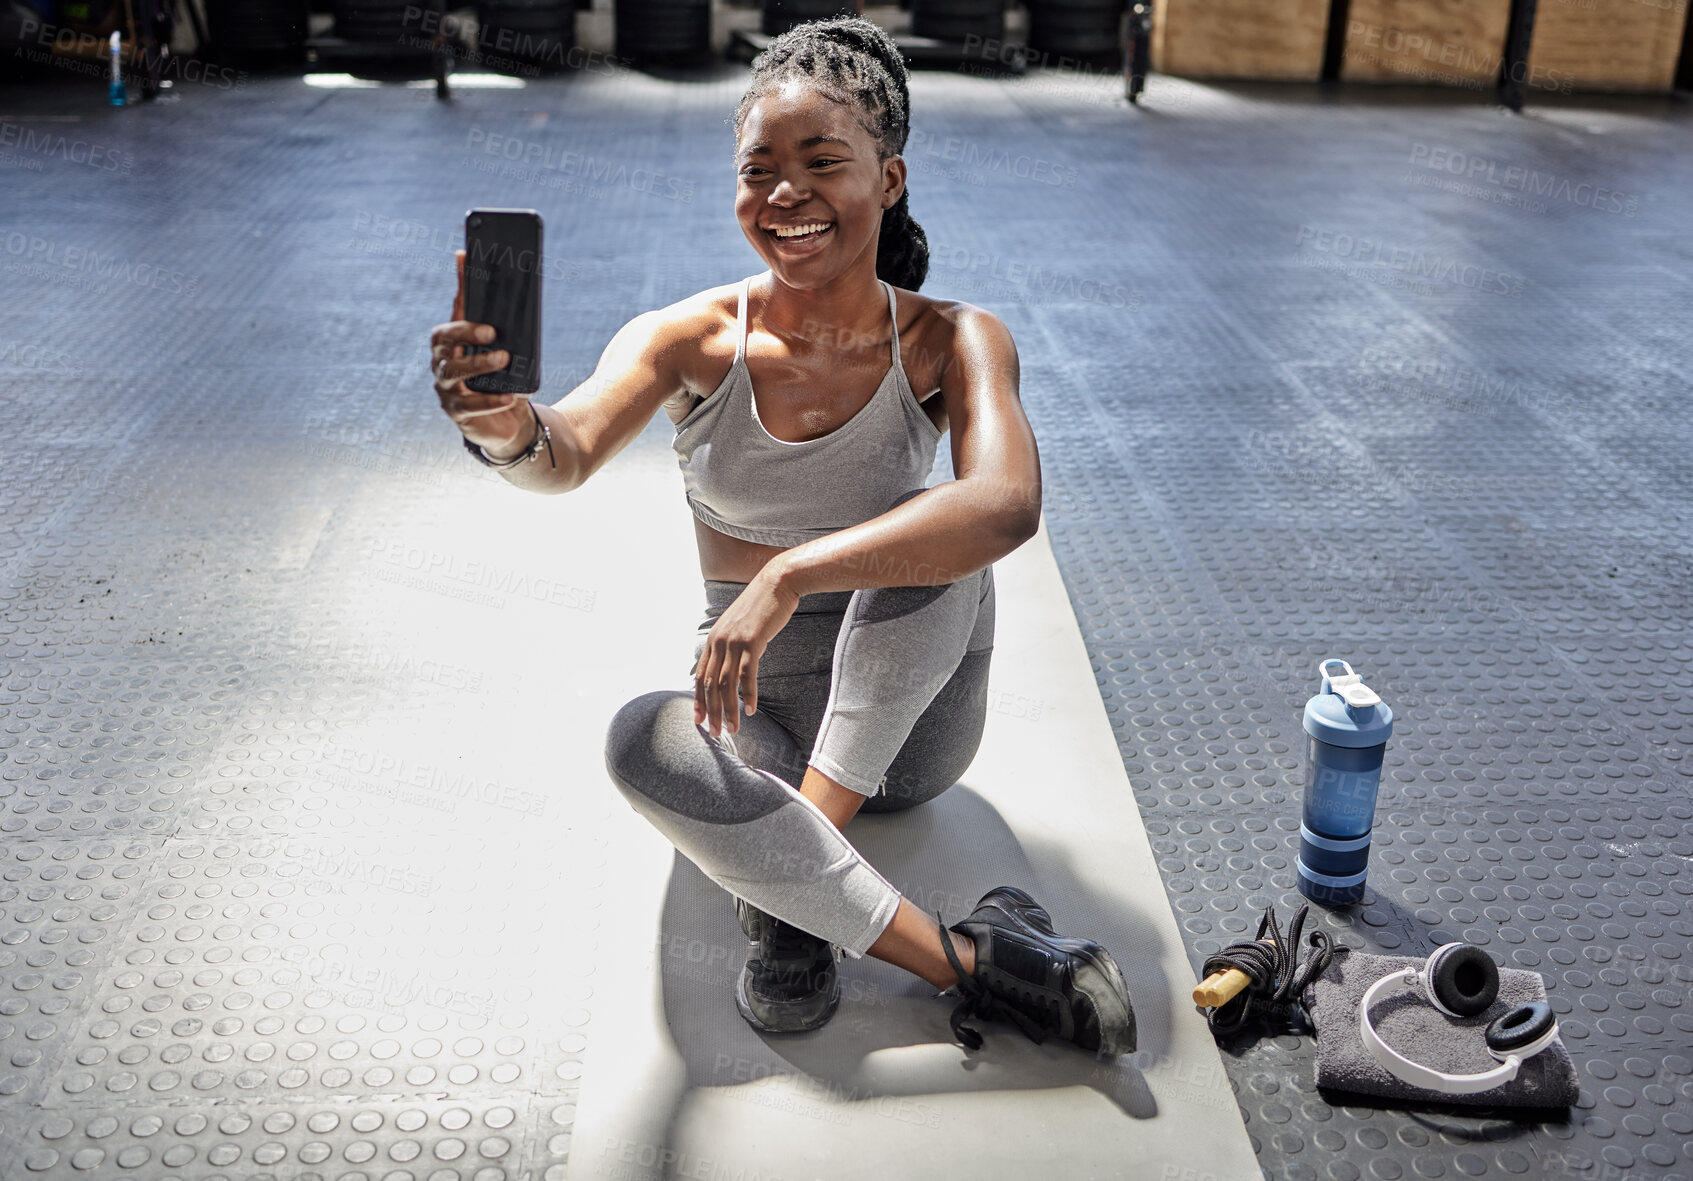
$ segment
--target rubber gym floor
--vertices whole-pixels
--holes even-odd
[[[920,72],[912,82],[911,205],[933,248],[926,293],[989,307],[1013,330],[1043,466],[1043,533],[1005,561],[996,671],[981,769],[931,807],[849,825],[952,922],[1002,878],[1047,898],[1061,929],[1099,936],[1128,970],[1141,1010],[1143,1048],[1111,1079],[1000,1024],[977,1061],[949,1041],[946,998],[872,959],[846,964],[846,1000],[831,1027],[795,1041],[753,1036],[728,999],[743,951],[727,899],[616,798],[601,761],[605,722],[624,700],[660,684],[679,684],[701,602],[692,532],[662,415],[592,483],[564,498],[525,495],[470,461],[429,387],[427,333],[448,315],[463,214],[472,205],[538,207],[547,219],[546,396],[563,397],[632,315],[763,269],[734,222],[730,127],[744,66],[670,78],[604,67],[507,89],[313,85],[276,73],[182,83],[156,105],[112,110],[97,79],[0,88],[0,504],[0,1171],[8,1178],[763,1178],[1077,1176],[1197,1181],[1528,1176],[1643,1181],[1693,1178],[1693,672],[1693,453],[1686,374],[1693,368],[1693,135],[1685,101],[1531,94],[1520,116],[1471,91],[1202,84],[1157,76],[1137,110],[1116,82],[1039,71],[1015,80]],[[1205,956],[1292,911],[1305,750],[1299,712],[1328,656],[1348,659],[1395,709],[1365,902],[1312,917],[1346,946],[1414,957],[1460,938],[1543,977],[1582,1087],[1568,1112],[1391,1103],[1317,1092],[1310,1030],[1214,1043],[1185,996]]]

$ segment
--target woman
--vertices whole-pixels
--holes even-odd
[[[756,1029],[787,1032],[820,1027],[838,1004],[837,949],[891,962],[963,998],[952,1013],[953,1034],[975,1049],[981,1034],[960,1023],[970,1015],[1011,1020],[1038,1042],[1055,1035],[1106,1057],[1134,1050],[1134,1016],[1119,968],[1100,944],[1056,935],[1048,915],[1021,889],[997,887],[951,929],[905,900],[843,837],[855,813],[908,809],[942,793],[970,766],[983,729],[994,614],[992,563],[1035,534],[1040,510],[1039,455],[1017,395],[1018,357],[1004,324],[988,311],[914,294],[927,273],[927,241],[908,211],[902,151],[909,131],[906,68],[891,38],[860,17],[800,24],[761,53],[735,116],[738,224],[769,271],[636,317],[613,337],[589,382],[553,406],[465,389],[464,379],[505,365],[502,352],[465,357],[463,345],[492,339],[492,329],[462,321],[462,298],[432,337],[437,392],[474,453],[520,487],[549,494],[575,489],[637,435],[661,406],[671,419],[698,543],[707,604],[693,656],[694,691],[651,691],[622,706],[607,732],[606,768],[631,805],[735,899],[751,948],[736,988],[737,1007]],[[937,442],[950,425],[956,480],[925,489]]]

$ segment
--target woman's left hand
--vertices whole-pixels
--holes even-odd
[[[737,692],[744,701],[748,715],[756,712],[758,662],[771,639],[785,626],[799,603],[799,594],[781,587],[774,578],[766,578],[761,571],[717,619],[708,636],[695,670],[695,725],[708,721],[711,734],[716,737],[726,723],[731,734],[738,731],[740,719]]]

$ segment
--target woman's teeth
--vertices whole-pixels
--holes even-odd
[[[807,225],[789,228],[777,229],[772,232],[780,240],[787,242],[800,242],[812,240],[832,228],[832,223],[812,223]]]

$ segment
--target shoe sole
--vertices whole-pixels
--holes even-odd
[[[1027,893],[1015,887],[999,887],[989,893],[978,906],[988,905],[1011,921],[1009,925],[1039,943],[1054,946],[1081,959],[1086,967],[1073,976],[1075,987],[1092,1001],[1100,1019],[1102,1038],[1101,1046],[1094,1053],[1101,1059],[1134,1052],[1139,1039],[1131,998],[1120,968],[1107,949],[1092,940],[1060,936],[1015,910],[1008,910],[992,898],[994,894],[1010,895],[1021,905],[1038,905]]]

